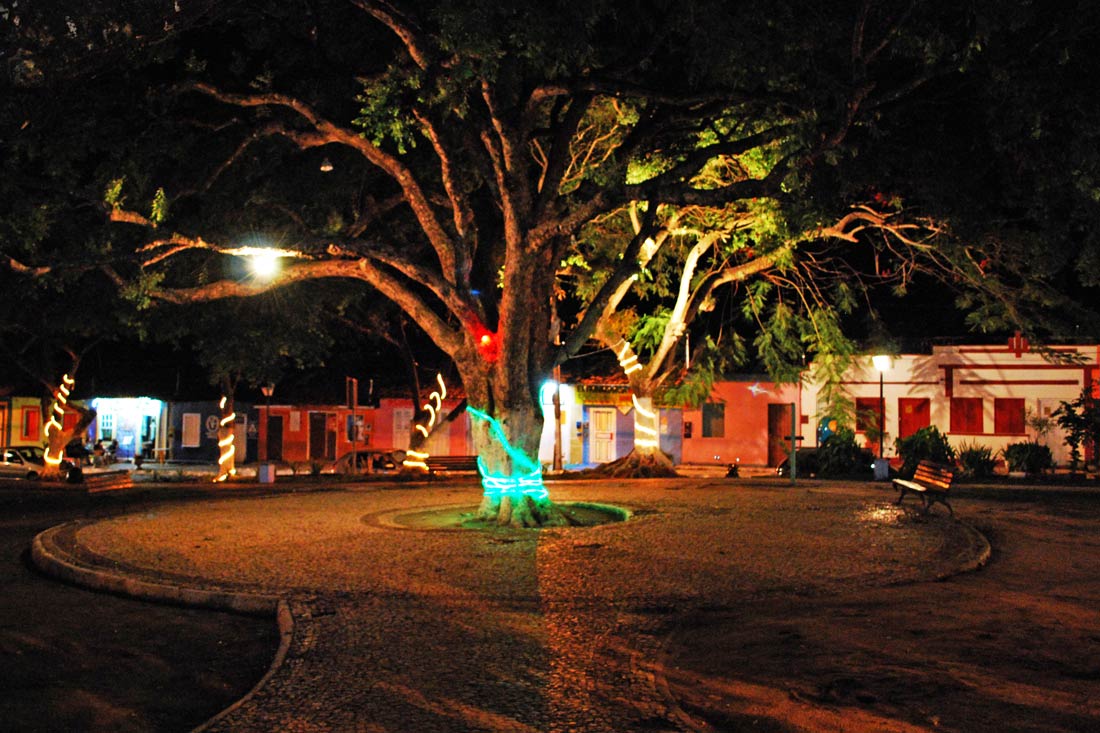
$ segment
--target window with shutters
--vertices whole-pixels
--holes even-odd
[[[959,433],[980,434],[984,432],[983,409],[983,398],[957,398],[951,398],[950,409],[950,432]]]
[[[996,398],[994,406],[994,431],[998,434],[1025,435],[1025,400],[1021,398]]]

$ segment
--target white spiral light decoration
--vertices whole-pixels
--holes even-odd
[[[63,455],[63,448],[59,448],[57,455],[51,454],[49,444],[51,433],[63,431],[63,423],[64,409],[68,402],[68,398],[75,380],[65,373],[62,378],[60,385],[54,395],[54,399],[50,413],[50,418],[44,427],[43,433],[47,443],[44,455],[44,460],[47,465],[55,466],[60,465]]]
[[[429,437],[431,430],[442,410],[442,402],[447,396],[446,386],[441,374],[437,373],[437,381],[439,385],[439,390],[434,391],[430,394],[428,402],[423,405],[421,409],[429,413],[429,418],[426,425],[419,423],[415,425],[415,429],[425,438]],[[406,459],[401,463],[404,467],[428,471],[426,460],[430,457],[430,453],[412,450],[406,451]]]
[[[232,462],[235,452],[235,431],[233,427],[236,416],[234,411],[222,417],[219,423],[219,428],[224,429],[229,426],[228,431],[224,438],[219,439],[218,444],[220,452],[218,461],[219,465],[219,473],[214,482],[221,482],[236,474],[236,469]],[[227,397],[223,396],[219,404],[219,409],[224,411],[227,403]],[[226,464],[231,465],[227,470]]]
[[[638,356],[634,354],[630,344],[624,338],[622,347],[617,353],[618,360],[625,373],[629,375],[635,371],[642,369],[643,367],[638,361]]]
[[[658,416],[657,412],[646,409],[639,402],[637,396],[632,394],[632,399],[635,410],[635,445],[645,448],[659,448]]]

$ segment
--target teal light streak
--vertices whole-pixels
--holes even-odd
[[[477,462],[485,495],[495,498],[507,495],[525,495],[537,500],[549,497],[542,480],[541,465],[529,457],[524,451],[511,445],[498,421],[484,412],[467,405],[467,410],[473,417],[488,422],[491,436],[501,444],[514,466],[525,473],[511,476],[488,471],[482,458],[478,457]]]

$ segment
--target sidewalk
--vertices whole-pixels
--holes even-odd
[[[893,492],[883,486],[706,478],[607,482],[567,481],[549,486],[557,502],[607,502],[634,512],[630,521],[588,528],[475,531],[401,529],[402,515],[444,506],[476,507],[481,492],[473,480],[414,486],[372,483],[300,493],[283,481],[272,492],[160,506],[152,511],[95,522],[66,524],[38,536],[32,553],[38,567],[78,583],[133,595],[278,616],[285,639],[268,676],[240,703],[207,724],[205,730],[579,731],[698,730],[669,687],[662,664],[670,632],[702,609],[733,608],[765,598],[815,597],[853,589],[932,580],[976,567],[988,558],[988,543],[964,523],[939,516],[925,518],[892,506]]]

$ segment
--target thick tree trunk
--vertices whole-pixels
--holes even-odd
[[[543,415],[525,362],[501,360],[490,363],[483,359],[460,362],[460,368],[469,403],[472,437],[482,473],[483,498],[478,512],[478,518],[505,526],[524,527],[561,526],[570,524],[569,519],[554,505],[544,487],[538,452],[543,426]]]

